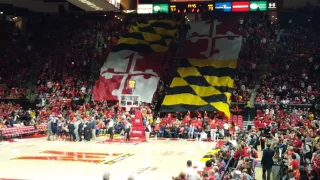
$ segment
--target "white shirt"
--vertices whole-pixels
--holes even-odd
[[[270,114],[269,113],[269,109],[266,109],[265,112],[266,115]]]
[[[226,122],[223,126],[225,130],[228,130],[229,128],[229,126]]]
[[[126,129],[131,128],[131,124],[129,123],[126,124]]]
[[[115,121],[111,120],[109,122],[109,126],[108,124],[109,128],[114,126],[114,122]]]
[[[229,141],[235,148],[237,145],[237,141],[235,140],[231,140]]]
[[[270,115],[274,115],[274,109],[271,109],[270,111]]]
[[[82,86],[81,90],[83,94],[84,93],[86,92],[86,87]]]
[[[190,180],[199,180],[200,178],[200,177],[195,169],[191,167],[190,167],[186,169],[185,172],[187,178],[185,179]]]
[[[151,128],[150,124],[148,125],[147,126],[147,127],[149,131],[150,132],[151,132]]]

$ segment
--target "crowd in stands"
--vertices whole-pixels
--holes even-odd
[[[269,36],[266,40],[270,46],[268,54],[272,57],[269,60],[272,70],[264,75],[255,101],[263,103],[301,104],[312,104],[318,94],[319,78],[319,54],[320,50],[318,45],[320,41],[318,32],[312,26],[303,26],[292,22],[287,28],[278,30],[276,35],[271,38]]]
[[[38,44],[42,44],[45,42],[46,46],[39,47],[41,56],[41,71],[39,73],[37,84],[37,95],[38,99],[49,99],[50,103],[54,99],[60,101],[64,99],[79,99],[83,100],[93,92],[91,92],[93,80],[91,69],[92,61],[98,62],[103,60],[104,51],[102,51],[102,47],[105,43],[102,35],[105,24],[98,21],[91,20],[75,19],[71,18],[64,21],[57,21],[54,25],[50,24],[46,28],[50,29],[43,36],[43,42]]]
[[[24,98],[26,93],[26,83],[28,79],[28,70],[29,66],[28,55],[28,50],[25,42],[21,34],[21,30],[11,21],[1,21],[0,24],[1,28],[0,33],[0,99],[17,99]]]
[[[319,175],[320,169],[318,168],[320,164],[318,160],[320,148],[319,144],[320,131],[319,129],[320,125],[318,121],[319,117],[319,113],[310,112],[306,109],[285,109],[278,106],[274,108],[267,107],[264,111],[258,111],[256,120],[254,122],[259,142],[256,143],[261,144],[261,150],[265,149],[267,144],[275,153],[272,161],[276,164],[284,163],[285,166],[272,166],[272,173],[273,177],[276,177],[278,173],[283,176],[289,176],[298,179],[304,179],[310,177],[313,179],[320,179]]]
[[[243,15],[238,17],[238,22],[239,28],[243,38],[243,42],[239,56],[239,61],[237,69],[237,74],[234,83],[233,102],[246,102],[250,100],[251,92],[253,90],[256,83],[259,79],[259,76],[257,70],[257,64],[262,61],[268,56],[265,56],[269,50],[271,45],[269,41],[267,43],[266,39],[267,37],[271,38],[275,38],[275,31],[278,27],[276,23],[268,25],[268,21],[265,20],[256,15]]]
[[[17,36],[17,38],[9,38],[1,43],[5,51],[1,54],[6,60],[1,67],[0,76],[0,98],[16,99],[26,98],[26,85],[29,80],[28,76],[33,73],[24,74],[28,69],[36,67],[35,73],[32,74],[37,77],[35,90],[38,106],[43,107],[48,103],[51,107],[58,106],[65,106],[70,107],[71,100],[79,100],[86,101],[90,100],[92,92],[92,88],[99,74],[99,69],[104,62],[108,54],[119,39],[126,34],[130,26],[138,22],[146,23],[150,19],[158,19],[167,18],[175,20],[179,20],[179,16],[169,16],[165,14],[152,15],[148,16],[132,15],[108,15],[97,18],[61,17],[49,16],[39,21],[30,19],[26,24],[27,34],[21,34],[19,28],[15,27],[13,23],[8,21],[6,34],[1,34],[8,37]],[[165,70],[153,99],[154,99],[152,107],[156,108],[164,94],[164,80],[168,73],[170,66],[168,62]],[[20,39],[29,39],[20,49]],[[171,53],[168,53],[168,61],[172,57]],[[15,86],[9,84],[15,81]],[[11,63],[13,60],[20,64]],[[12,47],[16,49],[12,53]],[[14,65],[12,68],[8,66]]]
[[[28,79],[28,70],[33,59],[40,59],[37,83],[37,98],[42,99],[39,110],[23,110],[19,105],[12,103],[0,103],[0,128],[6,128],[41,124],[48,120],[49,140],[52,132],[54,140],[68,136],[75,141],[81,141],[81,132],[83,128],[85,140],[89,141],[97,135],[109,133],[109,127],[114,127],[115,133],[121,133],[130,122],[133,112],[128,112],[115,103],[105,102],[94,102],[81,105],[75,105],[71,103],[72,98],[84,100],[91,95],[93,82],[95,78],[91,72],[93,62],[102,65],[107,55],[120,37],[126,33],[130,25],[138,21],[143,22],[148,19],[139,16],[123,18],[118,17],[110,18],[106,21],[93,21],[74,18],[62,21],[58,19],[50,19],[50,24],[44,26],[44,33],[30,44],[25,42],[19,29],[11,22],[6,21],[0,26],[5,27],[1,35],[0,42],[0,99],[7,99],[24,98],[26,94],[26,86]],[[157,114],[153,114],[154,105],[143,104],[141,108],[144,125],[151,122],[153,129],[151,134],[158,138],[180,138],[217,141],[215,140],[228,136],[228,140],[218,153],[211,155],[209,160],[202,167],[198,167],[198,176],[205,180],[219,179],[240,179],[260,178],[255,176],[254,170],[257,164],[259,145],[262,151],[267,148],[274,150],[275,154],[273,161],[277,163],[286,159],[284,164],[288,166],[287,176],[300,178],[304,175],[303,169],[315,179],[320,179],[320,136],[318,115],[306,109],[285,109],[279,106],[272,107],[268,106],[261,111],[257,111],[257,116],[254,122],[254,129],[244,135],[237,133],[240,128],[238,122],[228,121],[219,112],[207,113],[168,114],[166,118],[159,119]],[[319,77],[319,37],[314,28],[300,26],[293,23],[287,28],[281,31],[277,22],[270,25],[256,16],[241,16],[238,23],[244,39],[239,58],[238,72],[235,78],[234,90],[232,98],[233,102],[249,102],[253,87],[257,80],[255,76],[257,65],[262,62],[271,62],[272,70],[264,75],[255,101],[260,103],[309,104],[313,102],[318,95]],[[166,86],[161,79],[156,96],[163,96]],[[172,179],[184,180],[189,172],[182,172],[179,176]],[[273,167],[272,172],[273,176],[285,170],[281,168]],[[191,173],[195,169],[191,161],[187,161],[187,166]],[[226,170],[233,166],[236,170]]]
[[[8,128],[22,126],[27,126],[36,124],[35,119],[34,119],[37,115],[38,112],[35,110],[28,109],[30,110],[24,110],[19,104],[15,104],[10,102],[8,103],[2,103],[4,102],[0,103],[0,129],[3,128]]]

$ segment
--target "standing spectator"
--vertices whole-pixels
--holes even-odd
[[[92,137],[92,133],[91,135],[92,131],[92,125],[91,121],[87,121],[86,124],[85,128],[84,129],[84,137],[86,141],[90,141]]]
[[[108,131],[110,135],[110,139],[113,140],[114,130],[114,121],[111,119],[110,118],[108,125]]]
[[[79,131],[79,127],[80,121],[78,118],[77,122],[75,122],[74,126],[75,130],[74,131],[76,139],[76,141],[79,141],[80,140]]]
[[[82,141],[82,132],[84,125],[83,126],[83,122],[82,119],[79,123],[78,127],[79,141]]]
[[[216,141],[216,137],[217,129],[215,118],[214,118],[211,123],[210,129],[211,127],[210,133],[212,141]]]
[[[192,162],[193,161],[189,160],[187,162],[187,168],[185,172],[187,179],[188,180],[200,180],[200,177],[196,170],[192,167]]]
[[[267,148],[263,151],[262,159],[261,160],[261,164],[263,169],[263,173],[262,176],[263,180],[270,180],[271,172],[272,167],[274,163],[273,160],[273,158],[275,151],[270,148],[271,146],[271,144],[267,144]],[[266,175],[266,170],[267,172],[267,178]]]
[[[125,128],[126,126],[125,130],[126,136],[126,141],[130,141],[130,136],[131,128],[131,124],[129,120],[128,120],[126,125]]]
[[[146,134],[146,142],[149,142],[150,138],[151,127],[148,121],[146,123],[145,136]]]
[[[92,118],[92,123],[91,121],[92,125],[92,138],[93,140],[96,139],[96,135],[97,123],[95,118]]]
[[[47,135],[47,140],[50,141],[50,137],[52,133],[52,126],[51,122],[52,124],[52,120],[51,117],[48,121],[47,131],[48,137]]]

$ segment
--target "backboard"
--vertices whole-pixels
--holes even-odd
[[[119,101],[120,107],[125,107],[126,109],[126,111],[128,111],[133,107],[139,107],[140,105],[140,96],[138,95],[121,95]]]

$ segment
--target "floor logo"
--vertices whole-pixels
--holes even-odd
[[[106,164],[111,165],[121,161],[128,158],[129,157],[133,156],[135,154],[125,154],[113,160],[109,161],[108,161],[102,164]]]
[[[49,150],[47,151],[39,152],[44,155],[36,156],[23,156],[11,159],[14,160],[35,160],[54,161],[66,161],[81,162],[92,163],[97,164],[105,162],[107,157],[113,156],[117,157],[123,155],[120,153],[111,154],[107,153],[102,153],[82,152],[71,152],[57,151],[53,151]]]
[[[221,147],[227,142],[224,141],[216,141],[218,142],[214,142],[213,148],[206,153],[206,155],[201,158],[200,162],[205,162],[210,159],[210,155],[214,155],[215,153],[219,152]]]

